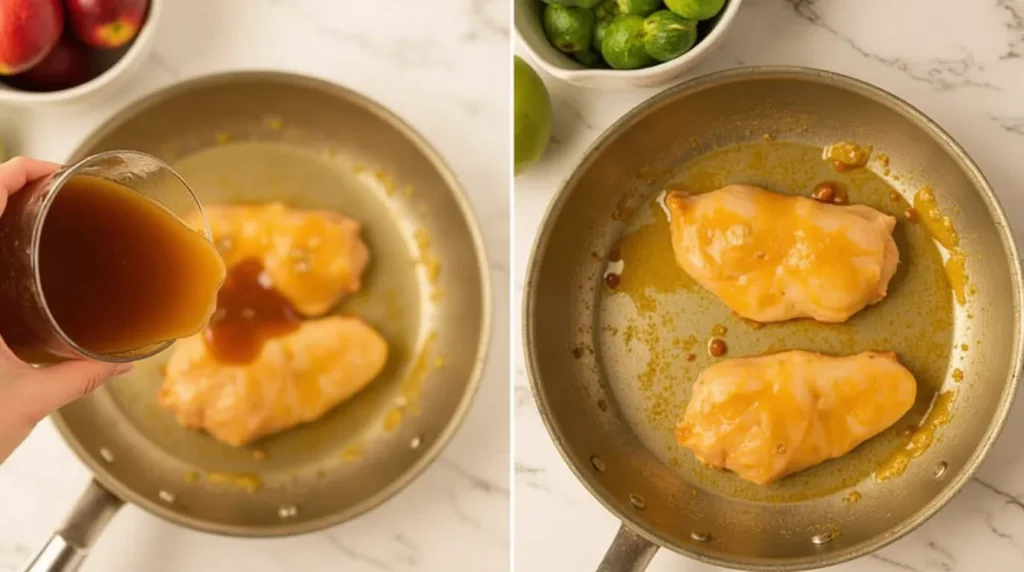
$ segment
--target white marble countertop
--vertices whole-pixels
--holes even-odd
[[[468,190],[482,228],[490,258],[495,311],[492,344],[484,382],[468,418],[438,462],[398,496],[366,516],[319,533],[276,540],[231,539],[192,532],[161,521],[134,507],[123,508],[102,536],[83,569],[87,572],[242,570],[253,572],[309,571],[507,570],[509,540],[508,381],[508,136],[508,3],[501,0],[423,3],[412,0],[341,2],[330,0],[170,0],[165,5],[153,52],[134,76],[103,101],[82,109],[0,109],[0,132],[17,139],[20,153],[61,161],[84,135],[122,106],[144,94],[192,76],[236,69],[273,69],[305,73],[341,83],[373,97],[409,121],[442,153]],[[49,536],[88,481],[88,474],[46,421],[0,469],[0,572],[14,572]]]
[[[1020,187],[1020,166],[1024,151],[1024,0],[928,0],[833,2],[822,0],[746,0],[730,37],[694,74],[742,65],[777,64],[805,65],[836,71],[871,82],[904,98],[936,120],[966,148],[990,180],[1017,231],[1024,230],[1024,192]],[[531,572],[594,570],[619,523],[577,481],[552,445],[531,396],[523,366],[518,323],[524,273],[534,235],[550,198],[590,143],[619,116],[655,91],[603,92],[574,87],[545,76],[555,106],[554,142],[542,161],[515,180],[513,355],[515,366],[515,560],[517,569]],[[1018,401],[997,445],[967,488],[934,518],[912,534],[869,557],[830,569],[839,572],[1007,572],[1024,570],[1024,456],[1019,453],[1019,435],[1024,429],[1024,403]],[[661,549],[649,569],[653,572],[708,572],[715,569]]]

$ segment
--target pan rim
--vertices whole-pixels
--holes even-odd
[[[480,338],[462,397],[439,435],[406,470],[376,493],[346,510],[311,520],[265,527],[213,523],[183,515],[127,486],[109,472],[103,462],[85,448],[65,421],[60,410],[49,416],[64,441],[91,472],[93,479],[115,496],[165,521],[197,531],[224,536],[258,538],[291,536],[318,531],[352,520],[382,505],[418,479],[441,455],[463,423],[478,392],[489,355],[492,332],[492,293],[489,261],[475,210],[457,176],[433,145],[409,123],[397,114],[367,95],[329,80],[303,74],[268,69],[214,72],[200,75],[142,96],[120,108],[98,128],[90,132],[68,155],[72,160],[133,116],[166,100],[199,88],[240,81],[274,82],[313,89],[354,104],[373,114],[398,132],[418,149],[442,178],[466,225],[477,261],[481,292]]]
[[[745,66],[710,73],[693,78],[662,91],[639,103],[617,119],[589,145],[570,174],[563,180],[544,213],[532,246],[526,270],[523,300],[521,332],[530,387],[546,429],[561,457],[588,492],[623,525],[656,545],[701,562],[729,568],[741,567],[756,572],[797,571],[840,564],[874,552],[909,534],[941,510],[970,480],[998,438],[1014,402],[1018,381],[1024,366],[1024,284],[1020,257],[1006,214],[991,185],[967,151],[933,120],[908,102],[883,88],[838,72],[803,66]],[[942,492],[897,526],[859,545],[826,556],[797,558],[769,564],[743,562],[700,553],[675,544],[653,527],[639,522],[600,493],[583,467],[573,462],[541,383],[537,352],[533,340],[535,305],[538,294],[536,278],[541,259],[548,246],[556,218],[563,211],[571,189],[598,153],[638,119],[652,110],[682,95],[738,80],[792,79],[822,83],[858,94],[878,103],[909,119],[942,144],[970,176],[987,207],[1002,241],[1010,270],[1014,293],[1013,308],[1017,328],[1014,334],[1012,360],[997,405],[996,413],[963,469],[951,479]]]

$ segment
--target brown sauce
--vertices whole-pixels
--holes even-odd
[[[301,318],[288,299],[275,290],[266,276],[261,261],[257,259],[245,259],[230,270],[217,299],[217,308],[205,332],[205,342],[216,360],[226,364],[246,364],[256,359],[267,340],[293,332],[300,326]]]
[[[718,338],[713,338],[709,341],[708,348],[708,353],[713,357],[719,357],[723,356],[727,352],[727,348],[726,344],[722,339]]]
[[[848,194],[845,188],[836,183],[830,182],[822,182],[815,186],[811,193],[811,197],[820,202],[839,205],[845,205],[849,203]]]
[[[224,277],[224,264],[212,244],[156,202],[124,186],[91,176],[75,176],[68,181],[53,200],[43,225],[38,252],[40,284],[47,305],[55,321],[68,337],[85,350],[100,354],[125,352],[193,334],[204,326],[212,309],[217,289]],[[0,316],[17,315],[14,308],[0,308]]]

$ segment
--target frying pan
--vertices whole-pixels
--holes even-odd
[[[145,151],[171,163],[206,204],[280,200],[293,207],[336,210],[360,220],[371,255],[362,292],[341,302],[336,312],[360,316],[388,338],[390,355],[384,371],[366,389],[318,420],[237,450],[199,432],[183,429],[155,402],[166,354],[138,364],[132,372],[53,415],[58,430],[95,477],[66,521],[28,570],[73,570],[121,502],[131,502],[166,520],[203,532],[255,537],[291,535],[317,530],[346,521],[380,504],[406,486],[436,458],[465,415],[478,384],[489,335],[489,291],[483,247],[471,210],[453,174],[422,138],[392,113],[353,91],[312,78],[273,72],[240,72],[205,77],[174,86],[131,105],[79,145],[71,160],[101,151],[123,148]]]
[[[962,149],[932,121],[906,103],[881,90],[847,77],[810,68],[740,68],[701,77],[659,94],[625,115],[601,136],[561,188],[546,214],[529,263],[524,304],[524,331],[527,365],[538,407],[556,446],[580,480],[623,524],[600,566],[600,571],[643,571],[659,545],[714,565],[752,570],[799,570],[828,566],[866,554],[904,535],[935,513],[962,487],[992,445],[1010,407],[1021,362],[1021,272],[1008,224],[986,180]],[[708,292],[697,286],[673,262],[667,224],[655,197],[668,186],[702,192],[733,182],[751,183],[784,193],[809,194],[814,185],[827,179],[848,190],[850,203],[867,203],[898,217],[895,238],[902,258],[886,299],[837,326],[803,320],[760,326],[739,320]],[[916,376],[919,398],[909,413],[893,427],[844,456],[761,488],[731,474],[702,467],[673,441],[673,427],[684,411],[695,376],[715,360],[704,347],[713,334],[725,340],[729,357],[802,349],[844,355],[870,349],[893,350]],[[942,262],[947,255],[921,222],[907,221],[909,202],[924,184],[932,187],[940,209],[959,232],[968,279],[963,306],[956,302]],[[822,147],[841,140],[874,146],[874,159],[863,169],[839,173],[822,159]],[[615,289],[602,280],[608,270],[621,274]]]

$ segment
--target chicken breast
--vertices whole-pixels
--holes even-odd
[[[291,333],[265,341],[256,359],[246,364],[236,365],[220,363],[213,357],[202,333],[177,342],[166,368],[165,380],[158,397],[159,404],[173,412],[183,426],[205,430],[219,440],[234,446],[243,446],[263,436],[315,420],[362,389],[381,372],[387,360],[388,346],[383,337],[371,327],[360,320],[352,317],[333,316],[304,322]]]
[[[895,225],[894,218],[864,205],[842,206],[822,203],[809,198],[787,196],[747,185],[729,185],[713,192],[692,196],[679,192],[670,192],[665,201],[671,216],[671,238],[677,263],[700,284],[717,295],[727,306],[742,317],[759,322],[773,322],[805,317],[824,322],[843,322],[866,306],[882,300],[899,261],[899,253],[891,235]]]
[[[712,467],[730,469],[743,479],[759,484],[766,484],[829,459],[838,458],[895,423],[911,408],[916,396],[916,382],[911,373],[899,363],[894,354],[870,351],[847,357],[834,357],[803,351],[789,351],[767,356],[726,360],[713,365],[703,372],[695,383],[691,400],[676,430],[676,439],[680,445],[691,450],[702,463]]]
[[[297,311],[308,317],[320,316],[329,310],[344,296],[358,291],[361,286],[361,275],[369,260],[369,251],[360,237],[361,224],[336,212],[292,209],[279,202],[258,205],[213,205],[205,208],[214,241],[229,269],[245,259],[259,259],[275,289],[288,298]]]

